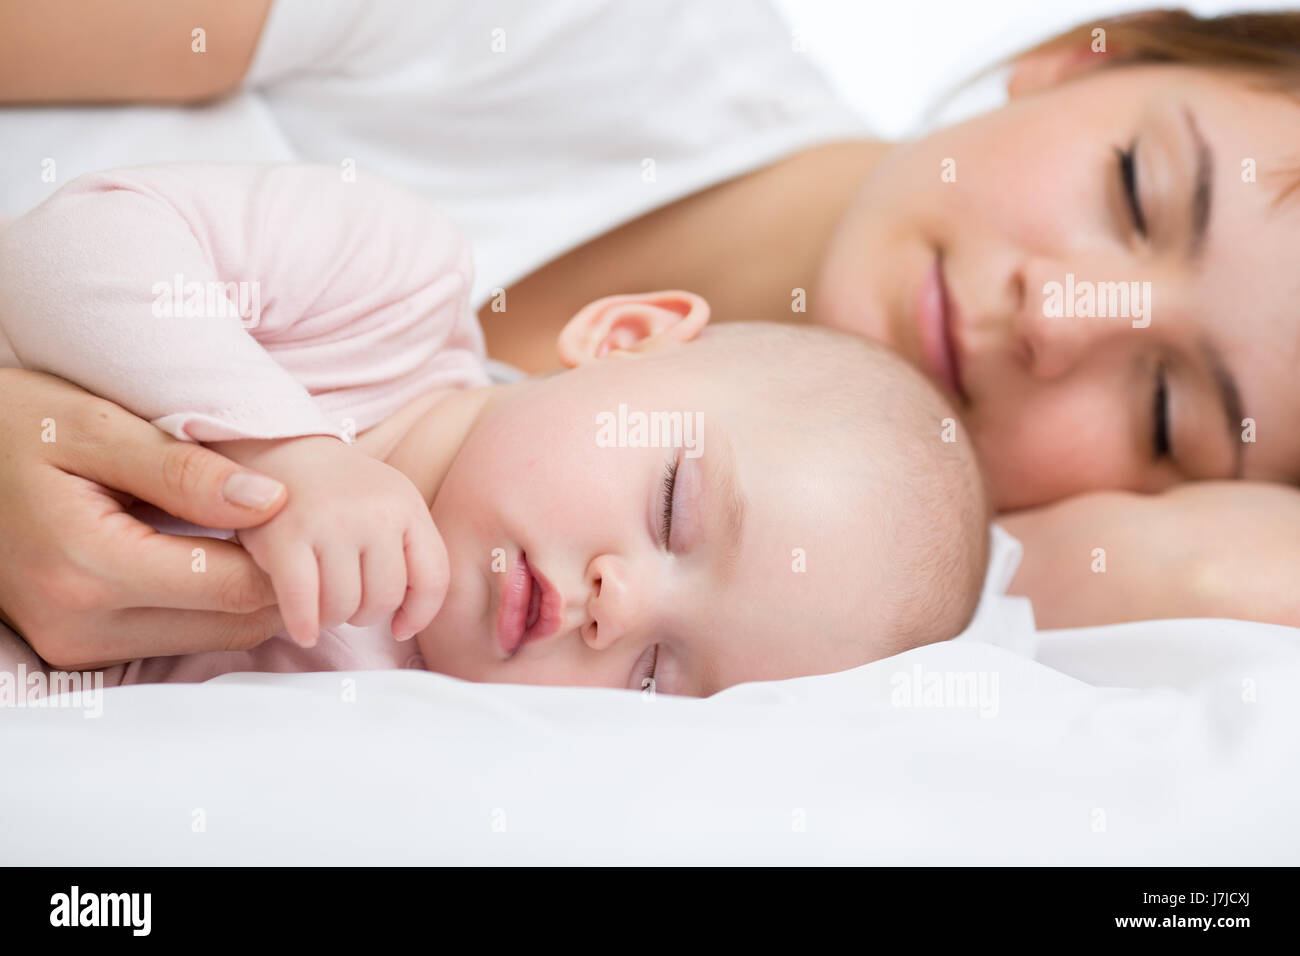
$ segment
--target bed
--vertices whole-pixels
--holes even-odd
[[[975,640],[933,645],[841,674],[733,688],[706,700],[647,698],[634,692],[471,684],[427,672],[227,676],[202,685],[137,686],[105,690],[99,718],[73,706],[2,714],[6,771],[0,784],[0,859],[13,864],[492,864],[704,863],[1294,865],[1300,858],[1293,799],[1300,783],[1299,714],[1300,647],[1293,632],[1264,625],[1200,620],[1041,633],[1038,659]],[[899,690],[932,677],[972,675],[997,688],[980,706],[959,706],[915,693],[907,706]]]
[[[0,712],[6,772],[0,780],[0,860],[17,864],[524,864],[701,863],[1270,865],[1300,862],[1293,798],[1299,787],[1300,632],[1275,626],[1216,620],[1161,621],[1062,631],[1036,631],[1027,601],[1002,594],[1019,554],[1001,534],[1000,547],[975,619],[963,636],[837,674],[736,686],[703,701],[612,690],[475,684],[424,671],[227,675],[200,685],[142,685],[68,694]]]
[[[703,701],[618,691],[481,685],[416,671],[225,676],[201,685],[133,686],[51,699],[57,706],[0,708],[0,861],[11,864],[486,863],[867,863],[1300,864],[1294,797],[1300,790],[1300,631],[1239,621],[1179,620],[1060,631],[1037,631],[1027,601],[1004,596],[1016,550],[1003,541],[975,621],[964,636],[838,674],[734,687]],[[201,111],[165,108],[0,111],[0,139],[10,151],[0,183],[0,219],[16,215],[80,172],[135,162],[183,159],[287,161],[297,158],[269,103],[248,91]],[[961,66],[909,92],[924,102],[966,70]],[[872,59],[849,50],[831,69],[842,86],[851,62],[870,70]],[[987,11],[952,8],[974,30],[988,28]],[[58,161],[57,183],[38,175],[46,159]],[[950,37],[972,49],[971,32],[955,24]],[[980,53],[984,60],[1012,48],[1009,41]],[[816,35],[816,4],[806,27]]]

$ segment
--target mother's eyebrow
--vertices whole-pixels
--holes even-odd
[[[1196,160],[1190,219],[1192,227],[1188,251],[1189,258],[1197,258],[1205,243],[1212,206],[1213,188],[1213,152],[1202,134],[1190,109],[1185,107],[1183,114],[1195,146]]]

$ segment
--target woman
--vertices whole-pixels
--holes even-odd
[[[559,325],[581,303],[612,291],[685,286],[706,296],[719,316],[808,318],[878,338],[924,369],[959,402],[984,457],[1004,524],[1026,544],[1026,558],[1012,590],[1032,597],[1041,625],[1064,626],[1163,616],[1233,616],[1300,625],[1300,614],[1287,597],[1300,495],[1273,482],[1294,482],[1300,463],[1289,382],[1296,328],[1288,313],[1295,210],[1286,203],[1297,106],[1286,94],[1300,76],[1300,17],[1282,14],[1199,20],[1178,12],[1092,23],[1019,57],[1009,84],[1011,103],[989,114],[898,146],[864,139],[814,144],[613,227],[499,290],[480,310],[492,355],[528,369],[544,368]],[[276,627],[264,580],[233,550],[216,578],[200,589],[164,570],[163,548],[176,544],[132,526],[133,538],[112,540],[105,530],[127,520],[101,486],[119,488],[92,448],[132,447],[173,469],[160,488],[120,488],[189,519],[238,527],[264,520],[280,501],[272,490],[236,521],[214,492],[237,469],[209,452],[126,435],[141,424],[101,403],[6,373],[0,384],[34,409],[64,408],[90,449],[14,443],[0,474],[5,500],[31,502],[0,514],[9,559],[0,575],[0,606],[46,659],[61,664],[256,643]],[[200,74],[138,62],[128,70],[51,41],[53,53],[77,64],[30,57],[15,68],[14,99],[85,98],[91,89],[110,99],[200,99],[235,87],[252,58],[267,6],[261,2],[203,12],[237,42]],[[1050,309],[1046,290],[1102,282],[1136,283],[1125,315]],[[66,605],[90,581],[98,597]],[[151,559],[145,575],[121,570]]]

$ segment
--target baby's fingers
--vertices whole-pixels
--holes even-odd
[[[389,618],[402,605],[407,589],[407,570],[401,539],[395,539],[380,547],[370,547],[364,551],[361,559],[362,595],[360,606],[348,622],[355,625],[372,625]]]
[[[362,578],[363,562],[354,547],[339,545],[322,545],[317,548],[319,560],[320,615],[319,622],[321,626],[335,625],[352,619],[362,603]]]
[[[267,570],[271,576],[283,622],[291,638],[302,647],[313,647],[319,638],[319,591],[320,577],[316,555],[310,546],[292,545],[273,554]]]
[[[446,597],[449,585],[449,564],[445,543],[430,521],[408,529],[404,549],[407,572],[407,591],[405,601],[392,620],[392,635],[399,641],[406,640],[425,628],[434,618]]]

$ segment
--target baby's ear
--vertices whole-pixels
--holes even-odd
[[[650,351],[667,342],[686,342],[696,337],[709,320],[710,310],[706,301],[698,295],[683,291],[669,290],[646,294],[609,296],[588,304],[569,321],[559,336],[558,349],[560,359],[565,366],[571,368],[603,357]]]

